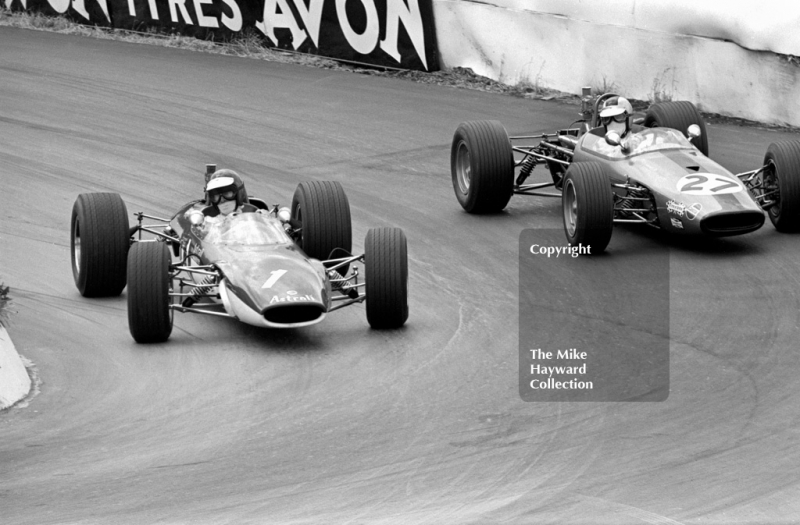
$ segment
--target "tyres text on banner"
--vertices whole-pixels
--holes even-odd
[[[257,33],[271,46],[333,58],[384,66],[429,71],[438,69],[438,62],[432,4],[432,0],[4,0],[6,7],[15,11],[23,10],[53,15],[62,14],[79,23],[142,31],[157,28],[199,38],[226,41],[239,35]]]

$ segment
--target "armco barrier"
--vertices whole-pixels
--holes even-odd
[[[149,28],[159,28],[187,35],[224,41],[253,30],[276,47],[341,59],[393,67],[431,71],[438,69],[437,50],[431,0],[4,0],[8,9],[34,11],[46,14],[63,14],[79,23],[145,31]]]
[[[433,0],[441,67],[468,67],[478,74],[510,84],[524,82],[577,94],[582,86],[609,87],[632,98],[647,100],[670,99],[692,101],[705,111],[765,122],[800,126],[800,66],[789,55],[800,55],[800,3],[795,0],[769,0],[757,3],[747,0],[728,0],[724,2],[615,0],[598,2],[574,0]]]

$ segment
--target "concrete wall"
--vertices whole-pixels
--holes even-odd
[[[724,2],[615,0],[596,2],[584,0],[434,0],[434,14],[442,68],[469,67],[476,73],[510,84],[524,82],[577,94],[582,86],[607,87],[630,97],[644,100],[665,99],[693,101],[701,110],[766,122],[800,126],[800,64],[778,55],[800,55],[800,1],[762,1],[728,0]]]
[[[4,409],[23,399],[29,392],[31,388],[31,381],[26,369],[11,340],[5,328],[0,325],[0,410]]]

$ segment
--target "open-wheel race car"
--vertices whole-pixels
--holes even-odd
[[[235,318],[252,326],[290,328],[313,325],[323,320],[329,312],[357,303],[365,303],[367,322],[374,328],[399,328],[408,318],[408,291],[407,240],[400,228],[374,228],[367,231],[364,254],[351,254],[352,234],[349,202],[339,182],[309,181],[298,184],[290,208],[269,207],[263,200],[249,196],[245,210],[211,217],[206,199],[186,203],[169,219],[137,212],[137,224],[130,228],[126,205],[117,193],[80,193],[73,207],[71,223],[71,260],[76,287],[84,297],[119,296],[127,284],[128,319],[131,334],[138,343],[167,341],[172,331],[174,311]],[[215,165],[207,165],[206,181],[215,169]],[[145,225],[145,219],[161,224]]]
[[[755,231],[763,225],[766,212],[777,230],[787,232],[800,230],[800,140],[772,143],[768,148],[761,168],[735,175],[708,157],[708,140],[702,116],[691,102],[671,101],[652,104],[643,115],[634,113],[628,101],[613,92],[593,97],[589,88],[583,88],[581,118],[567,128],[544,134],[509,137],[501,123],[496,121],[471,121],[460,124],[455,132],[451,149],[451,176],[456,197],[463,208],[469,213],[491,213],[503,210],[513,194],[561,197],[565,232],[569,244],[590,246],[590,253],[602,252],[611,240],[614,223],[641,223],[673,233],[686,235],[731,236]],[[528,183],[528,178],[536,166],[542,166],[549,171],[546,182]],[[624,122],[616,130],[613,122]]]

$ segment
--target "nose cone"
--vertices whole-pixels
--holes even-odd
[[[236,303],[234,314],[242,321],[261,326],[284,327],[306,326],[321,321],[328,309],[330,293],[330,288],[322,265],[315,261],[308,259],[293,249],[276,250],[267,257],[262,257],[257,260],[235,262],[236,271],[228,272],[227,290],[230,305]],[[246,306],[251,312],[242,313],[242,306]]]

